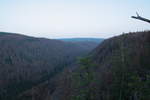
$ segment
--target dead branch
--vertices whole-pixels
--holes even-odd
[[[140,16],[139,15],[136,11],[137,16],[132,16],[130,17],[136,19],[150,23],[150,20]]]

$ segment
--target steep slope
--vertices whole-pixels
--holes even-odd
[[[78,78],[73,81],[76,84],[72,87],[77,87],[74,89],[77,93],[73,93],[74,100],[79,100],[77,99],[86,100],[139,100],[148,100],[150,97],[150,77],[150,44],[150,31],[146,31],[148,32],[141,32],[125,34],[115,37],[106,40],[101,44],[92,52],[92,56],[90,59],[88,58],[82,60],[81,65],[76,73],[80,74],[74,76]]]
[[[93,54],[94,55],[92,59],[94,59],[94,62],[100,66],[98,70],[102,73],[97,75],[99,75],[99,80],[103,81],[98,84],[102,85],[98,87],[101,89],[99,91],[101,94],[101,98],[105,100],[105,99],[114,100],[118,99],[121,100],[148,100],[150,97],[150,84],[150,77],[149,79],[150,73],[150,31],[145,31],[147,32],[140,32],[125,34],[118,37],[115,37],[105,41],[98,47],[95,50]]]
[[[82,56],[87,54],[92,48],[88,49],[83,46],[78,46],[77,44],[73,43],[65,42],[57,40],[53,40],[41,38],[35,38],[17,34],[11,33],[0,32],[0,99],[4,100],[7,99],[12,100],[10,99],[15,99],[15,96],[19,93],[25,90],[30,88],[34,85],[36,85],[48,79],[53,76],[60,71],[65,67],[72,63],[78,56]]]
[[[150,96],[150,40],[150,31],[145,32],[140,32],[125,34],[105,40],[91,53],[90,52],[90,57],[85,58],[81,59],[79,65],[76,69],[72,70],[68,69],[64,70],[64,72],[60,74],[48,83],[45,83],[38,87],[33,88],[33,90],[26,91],[25,93],[21,95],[19,99],[22,100],[27,97],[31,98],[35,98],[41,100],[149,100]],[[39,99],[36,95],[40,94],[43,93]],[[49,87],[53,86],[53,88]]]

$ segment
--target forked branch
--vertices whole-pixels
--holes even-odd
[[[150,23],[150,20],[140,16],[136,11],[137,16],[130,16],[135,19],[136,19]]]

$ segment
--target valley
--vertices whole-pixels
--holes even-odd
[[[138,100],[148,100],[150,97],[149,85],[150,65],[149,61],[150,55],[150,34],[149,30],[144,32],[136,32],[125,34],[107,39],[98,44],[92,45],[90,44],[96,43],[88,41],[87,43],[79,42],[70,42],[62,40],[53,40],[37,38],[28,37],[16,34],[4,34],[0,36],[0,44],[2,48],[0,50],[1,60],[0,64],[1,68],[1,78],[0,76],[1,84],[1,91],[0,91],[2,100],[115,100],[119,99],[134,100],[138,97]]]

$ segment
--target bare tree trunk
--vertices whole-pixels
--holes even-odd
[[[134,94],[134,100],[138,100],[137,93],[136,91]]]
[[[130,16],[135,19],[136,19],[150,23],[150,20],[140,16],[139,16],[138,12],[137,14],[136,12],[137,16]]]

